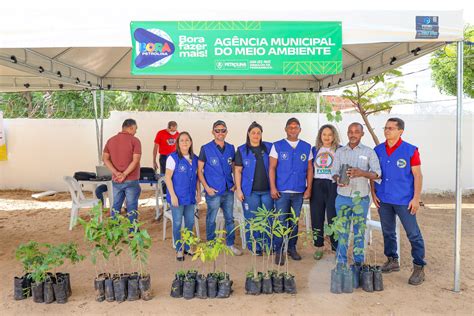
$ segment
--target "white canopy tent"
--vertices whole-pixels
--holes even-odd
[[[461,190],[460,185],[460,169],[462,94],[462,56],[463,22],[462,11],[439,11],[427,10],[405,11],[346,11],[280,10],[254,11],[246,10],[206,11],[166,10],[161,7],[137,8],[130,4],[117,3],[105,10],[94,10],[87,6],[74,9],[41,7],[36,9],[11,8],[0,20],[0,92],[56,90],[63,89],[74,90],[89,89],[93,91],[106,89],[126,91],[152,91],[156,92],[237,94],[242,93],[320,92],[348,85],[402,65],[433,51],[449,42],[458,42],[458,89],[456,179],[456,226],[454,291],[460,291]],[[238,21],[342,21],[343,43],[343,72],[337,75],[315,76],[134,76],[130,75],[131,55],[130,21]],[[415,16],[437,16],[439,20],[439,37],[434,39],[416,39]],[[98,148],[100,153],[101,141],[98,135]]]
[[[236,11],[214,12],[182,12],[176,13],[157,10],[146,11],[117,6],[106,11],[101,10],[79,9],[86,12],[77,12],[43,9],[25,13],[23,21],[15,14],[3,16],[0,22],[0,91],[76,89],[105,89],[135,91],[179,92],[224,93],[238,93],[321,91],[341,87],[404,64],[433,51],[446,43],[462,39],[463,24],[461,11],[318,11],[240,12]],[[243,16],[250,21],[341,21],[343,29],[343,72],[337,75],[315,76],[135,76],[130,75],[131,51],[130,21],[220,20],[225,21],[241,20]],[[439,39],[416,40],[415,16],[438,16],[440,22]]]

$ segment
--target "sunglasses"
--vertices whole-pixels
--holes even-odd
[[[214,129],[214,132],[217,133],[222,133],[222,134],[227,132],[227,129],[225,128],[221,129]]]

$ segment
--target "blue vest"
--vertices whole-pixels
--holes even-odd
[[[274,143],[275,149],[278,154],[278,162],[276,170],[276,185],[278,191],[293,191],[303,193],[306,189],[306,181],[308,165],[308,159],[311,152],[311,145],[303,140],[299,141],[297,146],[294,150],[287,141],[286,139],[283,139]]]
[[[192,158],[192,164],[185,158],[179,158],[177,153],[175,152],[170,155],[174,160],[175,162],[175,168],[172,177],[173,188],[178,199],[179,206],[185,205],[189,205],[196,204],[196,193],[197,173],[198,159],[196,155]],[[171,197],[168,190],[166,197],[169,204],[171,204]]]
[[[249,196],[251,194],[253,185],[256,165],[256,157],[250,149],[247,150],[247,144],[242,145],[237,148],[240,152],[242,159],[242,163],[243,167],[242,172],[242,190],[245,196]],[[266,171],[268,177],[269,163],[269,153],[271,149],[272,144],[268,142],[262,142],[268,151],[263,154],[263,160]]]
[[[375,183],[376,196],[383,202],[398,205],[408,205],[413,198],[414,194],[414,178],[412,173],[410,161],[417,147],[403,141],[402,142],[399,147],[389,156],[387,154],[385,144],[385,142],[375,147],[375,151],[379,159],[382,173],[380,184]]]
[[[218,191],[216,195],[222,195],[226,190],[230,190],[234,185],[232,174],[232,164],[235,158],[235,150],[233,145],[225,143],[224,152],[222,153],[217,147],[216,142],[212,141],[202,146],[206,157],[206,162],[204,166],[204,177],[208,185]]]

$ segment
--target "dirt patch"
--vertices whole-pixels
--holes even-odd
[[[299,243],[299,250],[303,257],[301,262],[290,261],[290,270],[296,275],[298,294],[293,296],[283,294],[248,296],[244,294],[245,272],[250,269],[250,255],[246,251],[243,256],[228,259],[228,270],[234,280],[234,292],[231,298],[223,300],[177,300],[169,297],[170,285],[177,265],[171,243],[171,226],[168,221],[165,241],[162,240],[163,222],[154,220],[155,210],[154,205],[140,207],[140,219],[153,238],[149,269],[155,298],[149,302],[95,303],[93,289],[94,267],[88,259],[75,266],[67,266],[63,269],[71,273],[73,295],[66,305],[53,304],[49,305],[33,303],[31,299],[17,302],[13,300],[13,276],[21,273],[21,265],[14,260],[14,251],[18,244],[33,240],[41,242],[77,241],[83,254],[88,250],[83,240],[83,232],[80,227],[68,231],[70,208],[68,194],[57,201],[41,202],[43,207],[39,208],[32,201],[30,191],[0,191],[0,211],[6,200],[15,200],[16,210],[0,213],[0,294],[2,315],[25,314],[39,315],[47,313],[58,314],[163,314],[185,315],[194,314],[244,314],[248,315],[275,314],[281,315],[350,314],[396,314],[400,315],[443,314],[472,315],[474,311],[474,278],[471,273],[474,269],[474,234],[472,228],[474,224],[474,201],[468,198],[463,208],[462,259],[462,294],[453,293],[454,211],[452,197],[423,196],[425,206],[420,212],[418,218],[426,242],[427,278],[423,286],[415,287],[406,284],[412,268],[409,243],[403,230],[401,246],[401,271],[384,276],[385,291],[376,293],[366,293],[360,290],[348,295],[334,295],[329,292],[330,269],[334,266],[334,255],[327,250],[323,259],[317,262],[312,259],[314,248]],[[373,242],[369,254],[371,262],[384,262],[382,237],[380,232],[373,232]],[[185,268],[201,268],[200,263],[192,262],[188,257],[184,263]],[[205,210],[200,210],[201,234],[205,233]],[[154,192],[144,192],[140,198],[154,200]],[[61,208],[50,207],[56,203],[67,203]],[[85,218],[88,210],[81,210],[80,216]],[[377,212],[372,209],[372,218],[378,218]],[[240,247],[240,241],[238,233],[235,241]]]

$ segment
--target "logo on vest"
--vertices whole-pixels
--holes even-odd
[[[230,156],[227,160],[228,164],[231,165],[232,163],[232,159]]]
[[[306,161],[307,156],[305,155],[307,154],[302,154],[300,157],[301,161]]]
[[[187,169],[186,166],[181,164],[180,166],[179,164],[178,171],[181,172],[186,172]]]
[[[218,159],[215,157],[211,157],[210,160],[210,164],[213,166],[217,166],[218,164]]]
[[[243,162],[244,166],[247,167],[250,165],[250,160],[249,159],[245,159]]]
[[[288,152],[281,152],[281,156],[282,160],[288,160],[289,156]]]
[[[397,162],[397,167],[401,168],[405,168],[407,165],[407,164],[406,160],[402,159],[398,159]]]

